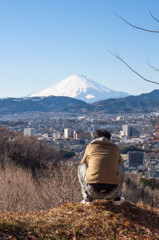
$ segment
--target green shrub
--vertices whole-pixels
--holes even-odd
[[[66,150],[67,149],[60,149],[60,152],[64,158],[68,159],[74,156],[75,154],[75,152]]]
[[[151,188],[152,190],[159,189],[159,181],[158,181],[155,179],[154,178],[148,179],[141,178],[140,181],[140,182],[143,186],[144,188],[147,187]]]

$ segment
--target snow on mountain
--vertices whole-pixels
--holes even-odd
[[[65,96],[74,98],[82,100],[88,103],[93,103],[97,101],[104,100],[111,98],[119,98],[128,96],[130,94],[123,92],[115,91],[108,88],[92,80],[86,78],[85,76],[81,75],[71,75],[71,76],[63,80],[57,84],[34,94],[30,95],[30,97],[45,97],[53,95],[54,96]]]

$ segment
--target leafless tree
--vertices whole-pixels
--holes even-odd
[[[46,168],[48,164],[57,162],[63,158],[59,151],[53,146],[52,147],[48,147],[45,141],[41,141],[36,138],[37,137],[29,136],[23,136],[19,133],[3,127],[0,127],[0,165],[3,167],[5,160],[9,158],[11,161],[26,168],[31,170],[34,176],[36,172],[36,169],[41,168]]]
[[[122,60],[124,59],[120,57],[120,56],[117,52],[113,52],[109,50],[108,50],[110,54],[111,54],[122,62],[133,72],[145,81],[155,84],[159,85],[159,82],[153,81],[148,79],[144,77],[136,71],[129,65],[128,64],[125,60]],[[151,67],[155,68],[152,66],[151,66]]]
[[[109,53],[111,54],[123,63],[133,72],[145,81],[155,84],[159,85],[159,82],[150,80],[150,79],[145,78],[142,74],[139,73],[135,70],[121,57],[117,51],[111,52],[113,51],[108,50]],[[151,33],[157,33],[158,35],[159,31],[157,30],[149,29],[142,27],[140,27],[131,23],[116,13],[117,16],[123,21],[130,26],[134,28],[139,30],[144,31]],[[159,19],[158,19],[153,15],[149,9],[148,9],[150,16],[158,23],[159,23]],[[159,68],[158,68],[154,66],[148,61],[148,65],[154,70],[158,72],[159,70]]]

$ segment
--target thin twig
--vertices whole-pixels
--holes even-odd
[[[109,50],[108,51],[109,53],[118,59],[122,62],[133,72],[145,81],[155,84],[159,85],[159,83],[155,81],[152,81],[143,77],[142,75],[137,72],[131,67],[120,57],[118,53],[114,53]]]
[[[148,9],[149,13],[154,20],[158,22],[159,22],[159,21],[156,17],[155,18],[148,7]]]
[[[119,18],[132,27],[136,28],[137,29],[149,32],[158,33],[159,33],[159,31],[158,31],[147,29],[140,27],[137,26],[130,23],[126,20],[120,16],[116,13],[115,13]]]
[[[154,66],[150,64],[149,59],[148,61],[148,65],[154,70],[158,72],[159,72],[159,68],[157,68]]]

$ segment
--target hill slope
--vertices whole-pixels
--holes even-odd
[[[103,111],[109,113],[129,112],[148,112],[154,110],[159,110],[159,90],[155,90],[149,93],[143,94],[142,94],[138,96],[130,96],[118,99],[110,99],[97,102],[93,104],[95,107],[95,111]]]
[[[8,98],[0,99],[0,113],[18,113],[32,111],[50,112],[53,111],[63,112],[64,111],[68,112],[81,111],[86,108],[91,108],[91,106],[85,102],[83,101],[72,98],[66,97],[59,97],[52,96],[48,97],[44,97],[24,98]]]
[[[60,97],[56,96],[44,97],[40,97],[18,98],[8,98],[0,99],[0,113],[4,114],[5,113],[18,113],[31,111],[52,112],[69,112],[74,113],[97,112],[113,113],[142,112],[148,112],[156,110],[159,110],[159,90],[155,90],[146,94],[142,94],[138,96],[130,96],[118,99],[110,99],[97,102],[93,104],[89,104],[81,100],[76,99],[68,97]]]
[[[141,206],[136,206],[126,201],[122,206],[118,207],[113,206],[111,202],[105,201],[96,201],[95,203],[89,206],[84,206],[80,204],[66,204],[60,207],[38,213],[34,212],[30,213],[1,213],[0,218],[0,239],[63,239],[67,240],[79,239],[110,240],[141,239],[154,240],[159,239],[159,212],[154,209],[148,209]]]

